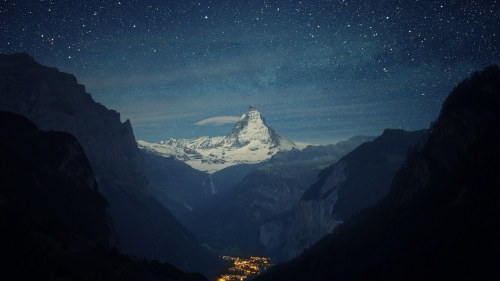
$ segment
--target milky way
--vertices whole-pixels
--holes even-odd
[[[208,118],[225,116],[229,120],[244,113],[250,104],[254,104],[266,118],[268,124],[293,140],[317,143],[330,143],[356,135],[378,135],[386,128],[400,128],[410,130],[425,128],[437,117],[443,100],[456,84],[471,73],[499,60],[500,33],[499,29],[500,7],[497,1],[256,1],[23,1],[29,4],[21,4],[17,1],[3,1],[0,5],[0,53],[26,52],[43,64],[74,74],[96,101],[120,112],[123,120],[131,119],[136,138],[152,142],[172,138],[226,135],[231,129],[231,122],[199,122]]]

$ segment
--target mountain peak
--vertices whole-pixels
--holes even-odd
[[[281,138],[272,128],[268,127],[263,116],[254,105],[250,105],[247,113],[243,115],[239,121],[234,126],[231,132],[224,141],[226,146],[235,147],[239,147],[246,146],[253,141],[257,141],[266,146],[272,147],[279,146],[279,138]]]
[[[207,137],[184,140],[163,142],[157,145],[141,141],[137,142],[140,148],[153,151],[163,156],[174,156],[178,159],[185,162],[194,168],[205,171],[213,172],[229,166],[245,163],[251,164],[261,162],[268,159],[277,152],[283,150],[290,150],[297,147],[293,142],[267,125],[263,116],[254,105],[250,105],[248,111],[241,116],[240,120],[236,122],[232,130],[227,136],[211,138]]]
[[[249,107],[248,112],[253,111],[258,111],[258,110],[252,103]]]
[[[243,127],[247,126],[249,122],[250,123],[256,123],[261,125],[262,126],[267,126],[264,118],[257,108],[253,105],[250,105],[247,113],[242,116],[239,122],[236,123],[235,126],[236,129],[239,130]]]

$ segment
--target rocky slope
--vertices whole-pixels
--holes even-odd
[[[99,187],[93,176],[92,169],[82,148],[74,136],[65,132],[41,131],[30,121],[24,117],[13,113],[0,111],[0,250],[2,257],[2,274],[13,280],[83,280],[87,281],[103,280],[161,280],[208,281],[205,277],[198,273],[188,274],[167,263],[161,263],[157,260],[149,261],[119,253],[119,239],[108,211],[108,203],[99,191]]]
[[[111,183],[114,188],[119,188],[140,196],[147,196],[149,192],[149,184],[140,152],[136,147],[132,128],[129,121],[121,123],[119,113],[95,102],[89,94],[85,92],[84,86],[78,84],[76,79],[73,75],[60,72],[56,69],[42,66],[27,54],[21,53],[10,55],[0,54],[0,106],[2,110],[14,112],[24,116],[31,120],[42,130],[55,130],[69,132],[77,138],[83,147],[94,170],[97,179],[105,193]]]
[[[72,135],[62,132],[42,132],[31,122],[24,117],[13,113],[0,111],[0,169],[0,195],[2,199],[2,209],[9,209],[13,212],[23,214],[32,220],[28,225],[39,231],[52,231],[46,228],[55,227],[53,222],[59,222],[79,235],[91,241],[110,247],[120,248],[120,241],[108,210],[108,203],[98,191],[99,187],[93,176],[92,169],[81,146]]]
[[[343,157],[336,163],[331,165],[320,172],[317,181],[308,188],[303,195],[296,209],[287,217],[272,218],[261,226],[260,241],[269,250],[274,249],[275,254],[285,261],[296,256],[303,250],[309,247],[355,213],[368,206],[373,205],[387,193],[393,176],[404,162],[408,149],[425,138],[425,130],[412,132],[408,132],[401,130],[385,130],[383,134],[372,141],[365,142]]]
[[[205,243],[225,254],[239,254],[243,253],[262,254],[265,250],[259,242],[259,234],[260,224],[274,216],[286,213],[292,210],[296,205],[303,193],[314,181],[321,168],[337,160],[346,153],[362,143],[374,138],[369,136],[363,137],[359,136],[335,145],[321,146],[309,146],[302,150],[293,149],[289,151],[279,152],[270,159],[244,177],[234,188],[193,212],[193,218],[187,222],[188,227]]]
[[[199,137],[192,139],[181,139],[177,140],[173,139],[154,144],[139,140],[138,145],[141,149],[166,157],[172,156],[188,164],[196,169],[212,173],[227,167],[240,164],[255,164],[266,160],[279,151],[290,150],[297,147],[293,142],[267,125],[264,118],[255,106],[250,105],[247,113],[242,115],[240,119],[234,126],[231,132],[226,137],[216,137],[212,138],[205,136]]]
[[[0,109],[24,115],[42,130],[55,130],[68,132],[74,135],[83,148],[88,158],[101,192],[109,202],[111,214],[120,237],[123,252],[147,258],[154,258],[172,263],[184,270],[199,270],[206,273],[216,267],[220,260],[200,246],[196,238],[164,207],[152,196],[149,183],[144,166],[144,161],[136,143],[130,122],[121,123],[119,113],[95,102],[73,75],[60,72],[56,69],[42,66],[27,54],[22,53],[10,55],[0,54]]]
[[[342,225],[338,229],[292,261],[277,267],[256,280],[389,280],[469,280],[474,279],[499,280],[499,211],[499,138],[500,72],[496,64],[473,75],[458,85],[445,100],[439,117],[429,130],[428,140],[421,149],[412,149],[407,160],[394,178],[387,197],[374,207],[365,210]]]

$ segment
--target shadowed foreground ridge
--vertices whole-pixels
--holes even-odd
[[[499,113],[500,73],[497,65],[493,65],[461,82],[446,99],[439,117],[430,127],[428,140],[421,148],[417,146],[410,150],[405,164],[394,178],[388,196],[375,207],[366,209],[339,227],[337,231],[321,240],[294,260],[271,269],[257,280],[499,280],[499,274]]]
[[[116,247],[120,243],[108,212],[108,204],[105,198],[100,194],[89,162],[81,146],[71,134],[65,132],[41,131],[34,124],[24,117],[13,113],[0,111],[0,252],[2,257],[1,272],[11,280],[201,280],[208,280],[200,274],[188,274],[167,263],[161,263],[156,260],[148,261],[119,253]]]

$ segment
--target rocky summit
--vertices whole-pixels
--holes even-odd
[[[266,124],[265,119],[255,106],[250,105],[247,113],[243,114],[239,121],[235,124],[231,132],[226,136],[213,137],[203,136],[190,139],[172,139],[158,143],[150,143],[139,140],[137,145],[143,150],[166,157],[172,156],[188,164],[196,169],[212,173],[227,167],[239,164],[249,164],[258,163],[269,159],[279,151],[286,151],[294,148],[298,148],[296,144],[283,135],[277,132]]]

